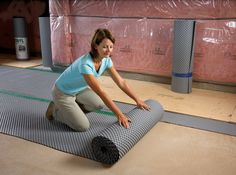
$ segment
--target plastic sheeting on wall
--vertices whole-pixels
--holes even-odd
[[[167,20],[169,21],[154,19],[135,19],[131,18],[125,19],[93,18],[88,17],[69,17],[72,23],[71,30],[74,31],[73,36],[70,40],[66,37],[72,35],[72,33],[67,33],[64,35],[63,21],[60,25],[53,29],[52,36],[53,42],[52,46],[53,54],[53,60],[54,64],[59,65],[67,66],[77,58],[89,51],[91,38],[93,34],[98,27],[107,28],[112,32],[116,39],[115,47],[112,58],[118,70],[126,70],[157,75],[167,76],[171,75],[172,40],[173,20]],[[57,17],[51,17],[53,22],[61,19]]]
[[[236,83],[236,20],[198,20],[197,23],[196,32],[197,38],[196,36],[195,50],[194,67],[193,76],[195,80],[203,80],[217,82],[221,82]]]
[[[103,0],[99,1],[93,0],[50,0],[50,4],[52,39],[52,58],[55,65],[67,66],[80,56],[89,51],[91,38],[95,30],[100,27],[111,30],[116,39],[115,49],[112,58],[117,69],[120,70],[171,77],[173,38],[173,21],[177,18],[196,19],[196,37],[193,72],[193,80],[210,81],[222,83],[236,83],[236,70],[232,67],[236,67],[235,50],[236,44],[235,36],[236,28],[235,24],[236,20],[234,19],[223,20],[223,18],[232,18],[236,17],[236,1],[222,0],[208,0],[204,1],[190,0],[181,1],[177,0],[166,1],[158,0],[128,0],[124,1],[112,0]]]
[[[155,19],[115,19],[111,26],[111,30],[117,38],[117,42],[115,46],[115,50],[113,59],[115,64],[119,70],[127,70],[135,72],[146,73],[165,76],[169,76],[171,73],[171,59],[169,59],[172,54],[172,31],[173,21],[171,20],[168,21]]]
[[[98,0],[50,0],[50,13],[57,16],[68,15],[84,16],[88,16],[95,17],[93,16],[108,17],[140,17],[175,18],[234,18],[236,15],[236,1],[232,0]]]

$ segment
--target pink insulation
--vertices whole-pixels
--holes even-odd
[[[236,15],[236,0],[50,0],[50,13],[58,16],[63,15],[89,16],[118,17],[147,17],[170,18],[223,18],[234,18]]]
[[[69,18],[66,16],[61,16],[59,17],[52,17],[50,18],[51,22],[51,40],[52,46],[51,44],[52,52],[52,59],[54,64],[56,65],[60,65],[67,66],[73,62],[72,53],[72,41],[71,41],[73,38],[69,36],[73,34],[71,33],[66,32],[65,27],[65,19],[63,18]]]
[[[193,72],[193,76],[195,80],[204,80],[216,82],[220,82],[235,83],[236,81],[236,20],[206,20],[204,21],[197,21],[195,48],[195,52]]]
[[[146,73],[151,74],[167,76],[171,75],[171,66],[172,41],[172,33],[173,20],[144,19],[115,19],[111,25],[111,30],[116,38],[117,41],[115,47],[115,51],[113,56],[113,60],[116,66],[120,70],[126,70],[134,72]]]
[[[105,27],[109,23],[109,19],[105,18],[99,18],[97,19],[85,17],[73,17],[62,16],[58,17],[51,17],[51,29],[52,31],[51,36],[52,42],[52,56],[53,62],[55,65],[59,65],[66,66],[70,64],[76,59],[90,50],[90,43],[92,35],[90,34],[94,33],[97,28],[101,27]],[[69,28],[65,23],[65,20],[69,20],[71,24],[70,24]]]
[[[197,25],[193,71],[193,78],[197,80],[224,83],[236,83],[236,37],[236,20],[215,20],[218,18],[231,18],[236,17],[236,1],[222,0],[223,1],[213,0],[200,1],[194,0],[187,0],[183,1],[175,0],[168,1],[156,0],[128,0],[124,1],[108,0],[103,0],[99,1],[93,0],[51,0],[50,4],[52,39],[52,45],[53,63],[56,65],[67,66],[83,54],[89,52],[91,38],[97,28],[108,28],[112,32],[116,39],[115,49],[112,57],[114,64],[118,70],[122,70],[132,72],[144,73],[171,77],[173,38],[173,25],[175,18],[196,18]]]
[[[112,58],[115,65],[119,70],[125,70],[167,76],[171,76],[171,60],[172,50],[173,20],[143,19],[117,19],[101,18],[79,17],[70,17],[71,23],[71,33],[65,33],[63,21],[58,23],[54,32],[54,26],[52,26],[52,42],[54,43],[52,46],[53,54],[53,60],[54,64],[59,65],[67,66],[77,58],[90,50],[90,43],[92,35],[97,28],[108,28],[112,32],[116,39],[114,52]],[[51,17],[52,22],[57,23],[57,20],[61,20],[65,17]]]

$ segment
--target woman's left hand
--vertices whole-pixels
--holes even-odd
[[[151,109],[149,105],[145,104],[144,101],[140,100],[139,100],[135,103],[137,103],[137,106],[141,109],[150,111],[149,110]]]

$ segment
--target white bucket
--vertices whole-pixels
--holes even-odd
[[[27,48],[28,44],[27,45],[28,41],[27,37],[15,37],[15,42],[16,54],[16,58],[20,60],[25,60],[29,58],[28,51],[28,46]]]

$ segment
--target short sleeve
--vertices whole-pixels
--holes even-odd
[[[86,64],[82,64],[80,67],[80,69],[79,69],[81,74],[93,74],[93,68],[90,66]]]
[[[108,58],[107,61],[107,68],[111,68],[113,65],[112,59],[110,58]]]

